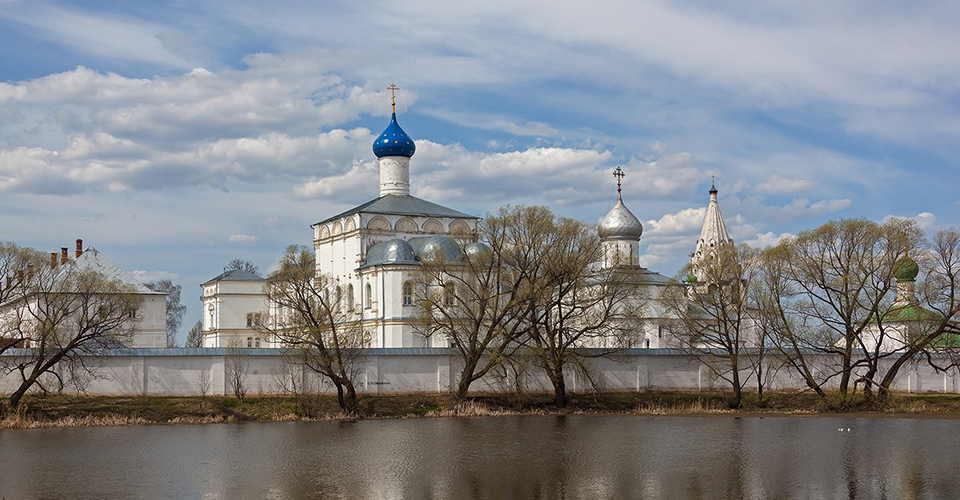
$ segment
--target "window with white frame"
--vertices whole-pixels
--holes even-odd
[[[411,281],[403,282],[402,291],[402,300],[404,306],[408,306],[413,305],[414,301],[413,294],[413,284]]]

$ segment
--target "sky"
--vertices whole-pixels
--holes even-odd
[[[668,2],[652,1],[535,2],[493,0],[446,2],[323,1],[92,1],[0,0],[0,205],[0,239],[53,252],[80,237],[142,280],[169,278],[182,286],[187,313],[180,339],[200,315],[199,284],[219,274],[231,258],[248,259],[268,272],[288,244],[311,245],[310,224],[378,196],[378,169],[371,142],[389,122],[389,85],[396,82],[399,123],[418,145],[410,170],[413,195],[482,217],[504,205],[546,205],[564,215],[595,224],[616,202],[615,167],[624,168],[624,202],[644,223],[640,263],[669,277],[690,258],[705,213],[711,177],[715,175],[721,209],[734,240],[761,247],[838,217],[913,218],[928,232],[960,225],[960,29],[960,7],[949,2],[897,1]]]

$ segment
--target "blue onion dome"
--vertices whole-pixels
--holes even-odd
[[[394,112],[389,125],[376,140],[373,145],[373,152],[379,158],[390,156],[403,156],[409,158],[413,156],[416,150],[415,142],[402,130],[398,123]]]
[[[617,203],[605,217],[600,222],[598,226],[598,234],[603,239],[609,238],[620,239],[630,239],[639,240],[642,234],[643,230],[642,224],[626,206],[619,199]]]

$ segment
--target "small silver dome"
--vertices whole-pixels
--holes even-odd
[[[459,244],[450,237],[437,235],[439,236],[434,236],[415,238],[410,239],[410,243],[416,256],[420,260],[435,258],[442,255],[445,261],[450,262],[455,262],[460,260],[462,256],[462,252]]]
[[[374,244],[367,251],[365,266],[387,264],[406,264],[415,263],[415,255],[413,249],[409,243],[401,239],[393,239],[388,241]]]
[[[475,243],[477,242],[467,244],[464,249],[466,255],[471,257],[475,257],[481,254],[490,250],[487,246],[481,243]]]
[[[643,231],[643,227],[641,223],[627,207],[619,199],[616,204],[604,218],[600,222],[598,228],[598,234],[603,239],[611,238],[639,240]]]

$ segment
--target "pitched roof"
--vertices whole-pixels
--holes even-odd
[[[358,213],[373,213],[391,215],[431,216],[436,217],[455,218],[478,219],[477,217],[427,201],[410,195],[387,194],[341,213],[318,222],[312,225],[323,224],[346,216]]]
[[[201,285],[201,286],[222,281],[247,282],[262,282],[266,281],[264,278],[240,269],[232,269],[224,272]]]
[[[144,284],[122,269],[114,262],[105,256],[94,247],[90,247],[77,257],[74,262],[78,268],[84,270],[89,270],[101,273],[110,279],[114,279],[128,285],[135,287],[140,294],[152,294],[167,295],[163,292],[157,292],[149,289]]]
[[[710,248],[715,247],[732,244],[733,240],[729,235],[721,212],[717,200],[717,191],[715,187],[712,187],[710,193],[710,199],[704,221],[692,260],[694,265],[706,256]]]

